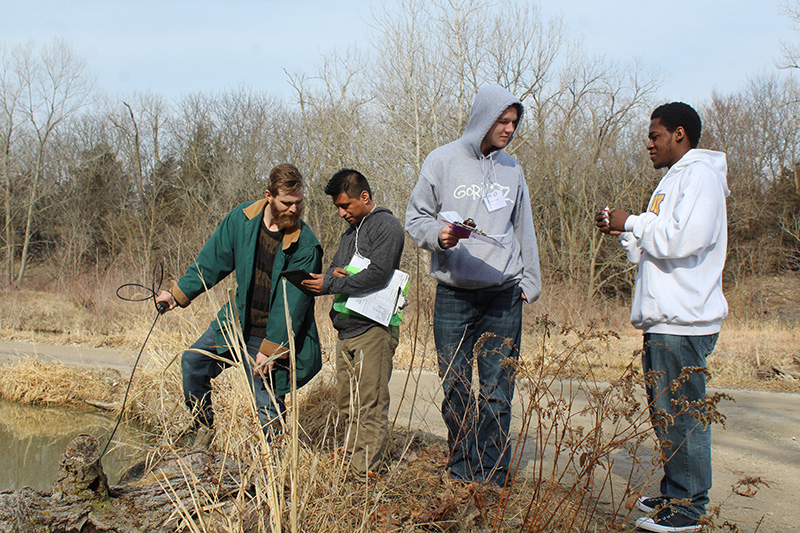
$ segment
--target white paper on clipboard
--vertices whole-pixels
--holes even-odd
[[[399,270],[395,270],[392,277],[385,288],[360,296],[349,296],[344,306],[351,310],[375,321],[384,326],[388,326],[391,318],[397,310],[398,304],[400,300],[400,296],[408,281],[409,275]]]

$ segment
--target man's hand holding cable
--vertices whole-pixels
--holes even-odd
[[[163,312],[171,310],[178,306],[177,302],[173,296],[169,291],[163,290],[156,296],[155,300],[157,305],[162,302],[166,304],[166,307]]]

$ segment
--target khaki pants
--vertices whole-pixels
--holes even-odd
[[[336,348],[336,368],[339,411],[347,418],[345,449],[352,454],[351,467],[360,474],[377,470],[383,457],[388,439],[388,417],[390,405],[389,386],[392,369],[392,359],[398,343],[399,327],[386,328],[377,326],[356,337],[337,341]]]

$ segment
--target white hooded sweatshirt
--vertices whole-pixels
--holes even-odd
[[[727,240],[726,199],[730,192],[726,182],[727,168],[726,155],[718,151],[691,149],[665,174],[651,197],[646,213],[630,216],[625,222],[626,232],[619,237],[631,261],[639,264],[630,319],[632,324],[646,333],[682,335],[708,335],[720,332],[721,321],[727,316],[728,307],[722,292],[722,274],[726,258]]]

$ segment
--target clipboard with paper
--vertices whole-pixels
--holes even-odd
[[[402,319],[402,309],[407,302],[408,291],[410,286],[408,274],[399,270],[394,270],[392,277],[385,287],[367,294],[360,296],[337,295],[334,301],[334,310],[346,314],[357,314],[370,319],[384,326],[394,326],[399,325]],[[361,268],[350,265],[345,268],[351,275],[359,272]]]
[[[505,248],[500,242],[486,234],[472,225],[466,225],[458,213],[453,211],[445,211],[440,213],[441,219],[457,233],[458,233],[469,238],[479,240],[500,248]]]

